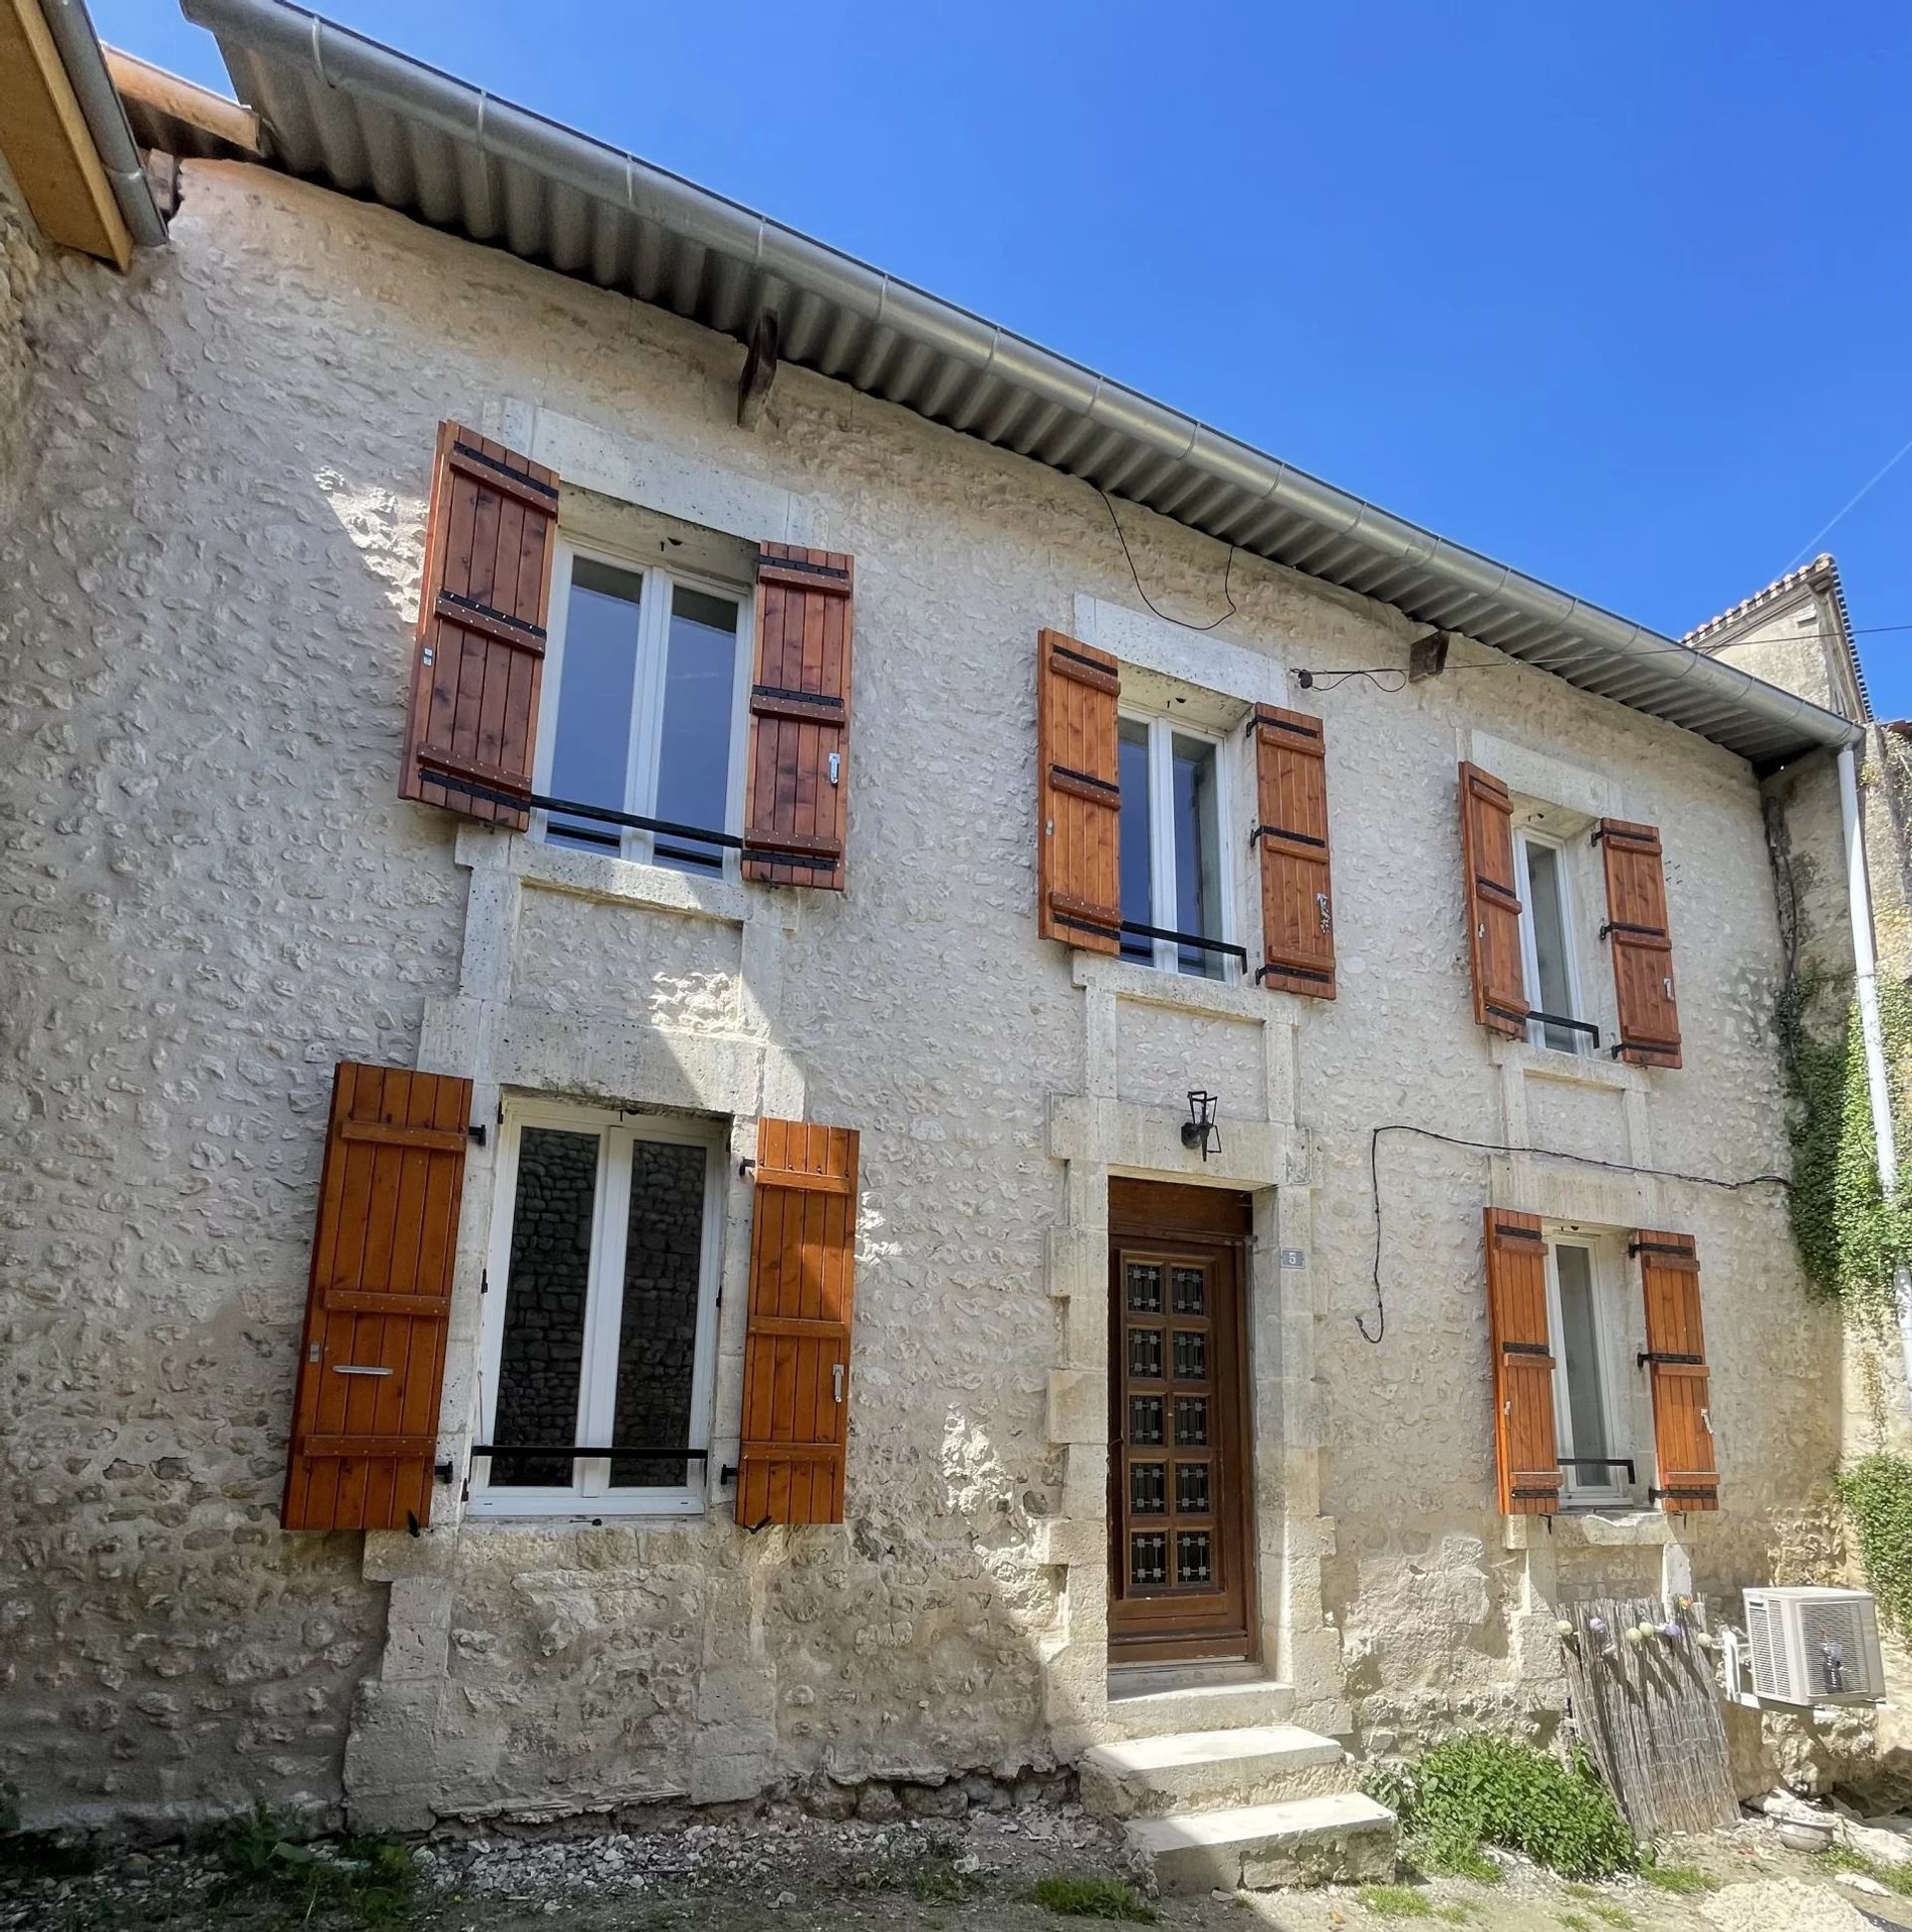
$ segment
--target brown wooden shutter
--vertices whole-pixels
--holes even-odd
[[[337,1067],[313,1252],[282,1521],[287,1531],[391,1530],[429,1522],[453,1266],[468,1135],[471,1082],[343,1062]]]
[[[839,1523],[843,1518],[858,1146],[855,1130],[763,1118],[758,1139],[736,1520],[740,1525]]]
[[[1540,1217],[1489,1207],[1486,1212],[1486,1262],[1501,1510],[1505,1514],[1552,1514],[1557,1511],[1562,1478],[1557,1458],[1554,1388],[1554,1361],[1550,1337],[1545,1247]]]
[[[1038,709],[1039,739],[1039,882],[1041,935],[1091,951],[1115,955],[1120,950],[1118,665],[1114,657],[1055,630],[1039,632]]]
[[[1505,784],[1479,768],[1463,761],[1460,770],[1467,917],[1476,1020],[1483,1026],[1513,1038],[1526,1038],[1528,1012],[1520,924],[1522,905],[1515,863],[1511,799]]]
[[[1634,1064],[1678,1068],[1682,1065],[1679,1021],[1674,986],[1661,842],[1657,828],[1609,819],[1600,824],[1607,898],[1607,922],[1602,932],[1611,944],[1618,1013],[1618,1057]]]
[[[1639,1256],[1645,1304],[1647,1354],[1654,1413],[1657,1483],[1651,1495],[1665,1511],[1718,1510],[1719,1488],[1702,1318],[1696,1243],[1690,1235],[1641,1229],[1633,1235],[1629,1251]]]
[[[1252,838],[1260,848],[1265,962],[1255,976],[1269,987],[1328,999],[1335,997],[1334,949],[1322,723],[1316,718],[1275,707],[1257,707],[1254,718],[1258,781],[1258,823]]]
[[[400,796],[450,809],[485,822],[521,829],[529,823],[527,809],[462,790],[456,780],[515,797],[531,792],[560,482],[554,471],[448,420],[440,425],[433,471]]]
[[[774,884],[843,889],[853,604],[853,560],[845,554],[768,543],[760,546],[756,607],[756,667],[750,703],[752,718],[742,869],[744,878]]]

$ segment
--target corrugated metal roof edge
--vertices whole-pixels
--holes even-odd
[[[1655,682],[1702,688],[1745,729],[1689,727],[1769,767],[1813,747],[1851,742],[1856,729],[1829,712],[1387,512],[962,309],[626,152],[497,97],[284,0],[180,0],[186,18],[213,31],[237,83],[249,60],[284,63],[328,91],[362,93],[490,155],[628,210],[864,320],[1005,381],[1042,401],[1133,438],[1166,459],[1281,508],[1356,545],[1375,563],[1409,564],[1434,576],[1443,590],[1500,604],[1506,612],[1546,627],[1547,668],[1577,682],[1563,666],[1583,644],[1593,652],[1585,673],[1652,655]]]

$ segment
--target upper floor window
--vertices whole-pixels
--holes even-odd
[[[1549,1238],[1547,1264],[1550,1330],[1554,1339],[1557,1367],[1554,1379],[1556,1433],[1565,1502],[1593,1505],[1626,1501],[1630,1490],[1624,1460],[1630,1453],[1617,1368],[1620,1323],[1611,1265],[1602,1245],[1562,1235]]]
[[[1532,1044],[1569,1053],[1584,1052],[1592,1035],[1560,1022],[1586,1022],[1576,961],[1573,896],[1563,842],[1530,829],[1516,835],[1516,852],[1522,899],[1521,931],[1527,1003],[1536,1015],[1528,1024]]]
[[[715,875],[725,870],[725,848],[695,836],[698,831],[740,831],[746,675],[750,654],[751,598],[743,591],[654,566],[636,566],[567,548],[559,554],[553,589],[554,612],[546,674],[556,693],[546,692],[537,789],[546,796],[664,822],[681,830],[639,831],[554,810],[544,815],[544,835],[550,842]]]
[[[1191,935],[1225,944],[1233,939],[1226,883],[1227,819],[1223,741],[1165,717],[1123,713],[1118,723],[1120,908],[1124,925],[1151,928],[1151,933],[1123,931],[1121,957],[1169,971],[1215,979],[1226,977],[1229,955],[1160,935]]]
[[[720,1125],[659,1119],[632,1124],[622,1115],[528,1102],[507,1104],[501,1134],[497,1216],[487,1277],[482,1360],[481,1427],[493,1453],[475,1464],[472,1507],[503,1513],[690,1513],[702,1508],[704,1468],[694,1451],[708,1448],[722,1184]]]

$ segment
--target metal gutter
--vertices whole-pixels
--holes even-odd
[[[281,0],[180,0],[185,17],[215,33],[239,98],[261,115],[277,165],[572,275],[630,294],[744,341],[767,309],[780,315],[782,358],[1126,498],[1218,540],[1391,605],[1413,619],[1461,632],[1580,686],[1697,732],[1765,769],[1857,735],[1848,721],[1371,505],[1087,368],[647,162],[581,134]]]
[[[156,247],[166,241],[166,227],[133,140],[124,111],[109,76],[102,48],[82,0],[42,0],[42,11],[112,188],[115,200],[136,244]]]

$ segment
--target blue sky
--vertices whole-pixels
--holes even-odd
[[[1816,546],[1838,555],[1877,709],[1912,715],[1912,453],[1815,544],[1818,532],[1912,436],[1912,13],[1904,1],[1615,0],[1597,8],[1506,0],[1268,0],[1174,7],[1128,0],[972,0],[972,4],[652,5],[623,0],[327,0],[336,19],[788,221],[1459,540],[1674,635],[1761,587]],[[102,37],[211,86],[228,87],[214,44],[163,0],[90,0]]]

